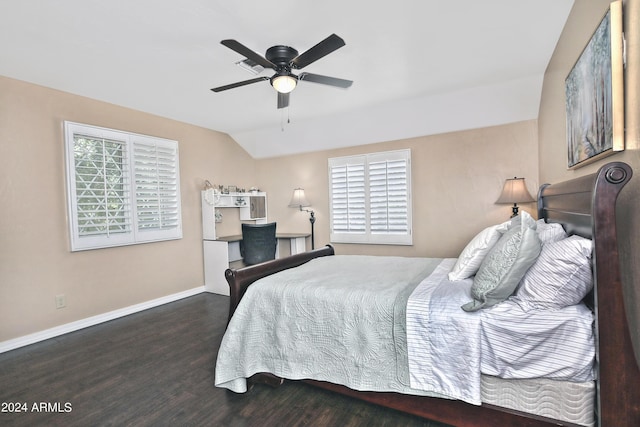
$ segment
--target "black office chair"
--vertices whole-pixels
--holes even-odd
[[[242,224],[242,233],[243,237],[240,243],[240,252],[245,265],[251,265],[275,259],[277,241],[276,236],[276,222],[267,224]]]

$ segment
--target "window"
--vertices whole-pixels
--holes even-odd
[[[178,146],[175,141],[134,134],[69,122],[65,122],[65,136],[68,202],[71,242],[71,250],[75,251],[174,239],[182,238]]]
[[[412,245],[411,219],[410,150],[393,151],[329,159],[330,205],[331,227],[331,242],[342,243],[393,244]]]

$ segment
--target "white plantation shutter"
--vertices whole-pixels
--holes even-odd
[[[332,212],[331,216],[334,231],[340,233],[357,233],[362,234],[366,232],[365,178],[364,174],[365,166],[363,163],[354,163],[335,166],[331,168]]]
[[[155,239],[158,231],[177,230],[180,226],[180,210],[177,168],[178,164],[177,146],[170,142],[154,140],[150,138],[141,139],[137,137],[133,143],[135,180],[136,224],[140,240]]]
[[[331,230],[331,241],[339,243],[396,244],[412,245],[411,224],[410,169],[410,150],[399,150],[389,152],[375,153],[356,156],[329,159]]]
[[[65,122],[67,162],[67,181],[71,244],[72,251],[124,245],[154,241],[181,238],[181,218],[179,184],[179,166],[177,142],[74,123]]]
[[[408,162],[403,159],[400,160],[371,162],[369,166],[369,177],[371,224],[371,230],[372,234],[399,233],[409,233],[408,215],[407,172]]]

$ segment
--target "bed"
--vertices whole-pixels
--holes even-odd
[[[520,326],[512,326],[510,315],[522,308],[527,316],[548,315],[549,310],[527,309],[522,278],[509,298],[496,298],[491,307],[479,307],[504,290],[478,296],[473,281],[490,269],[483,267],[470,278],[450,280],[450,273],[459,270],[466,248],[458,259],[340,256],[328,247],[224,273],[230,286],[229,320],[216,365],[216,386],[244,393],[254,381],[278,385],[284,380],[304,380],[310,384],[425,418],[458,426],[530,426],[567,425],[640,426],[640,373],[634,357],[622,297],[615,218],[616,197],[633,174],[629,166],[621,162],[608,163],[595,174],[552,185],[542,185],[538,197],[538,232],[547,225],[560,224],[565,235],[560,242],[542,243],[526,273],[534,271],[545,250],[567,242],[590,240],[589,276],[594,289],[582,300],[553,308],[551,318],[527,317],[529,324],[543,324],[561,319],[547,329],[565,331],[555,338],[568,344],[560,347],[545,337],[524,345],[509,343],[505,346],[525,349],[521,352],[494,353],[501,364],[491,362],[485,349],[494,349],[511,335],[522,338]],[[519,369],[518,361],[529,357],[535,364],[541,354],[554,356],[560,365],[538,374],[541,365]],[[522,215],[517,222],[495,226],[525,229],[526,217]],[[356,281],[347,276],[348,270],[360,272],[364,280]],[[452,339],[455,329],[466,333],[465,339]],[[424,329],[432,330],[426,339],[415,335]],[[495,342],[486,337],[503,332],[502,338]],[[440,319],[440,310],[456,317]],[[348,293],[336,293],[345,285]],[[570,344],[575,334],[583,337]],[[462,302],[469,310],[459,310]],[[302,317],[313,319],[303,324]]]

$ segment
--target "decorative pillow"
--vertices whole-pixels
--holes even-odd
[[[488,227],[483,230],[474,237],[466,246],[458,258],[453,268],[448,275],[449,281],[456,281],[463,280],[472,276],[476,273],[486,255],[489,251],[498,241],[504,232],[506,232],[510,222],[508,221],[504,223]]]
[[[546,223],[544,219],[539,219],[536,223],[536,231],[543,245],[549,243],[556,242],[567,238],[567,234],[561,224],[555,223]]]
[[[471,290],[472,301],[462,306],[464,311],[473,311],[492,306],[508,298],[514,291],[516,287],[529,268],[534,264],[541,250],[541,243],[535,230],[535,221],[527,212],[523,212],[512,221],[512,227],[506,232],[489,252],[483,261],[475,277]]]
[[[537,261],[525,275],[516,294],[517,298],[528,306],[534,308],[561,308],[579,303],[593,289],[593,279],[591,265],[592,241],[575,235],[560,241],[551,243],[545,245]]]

